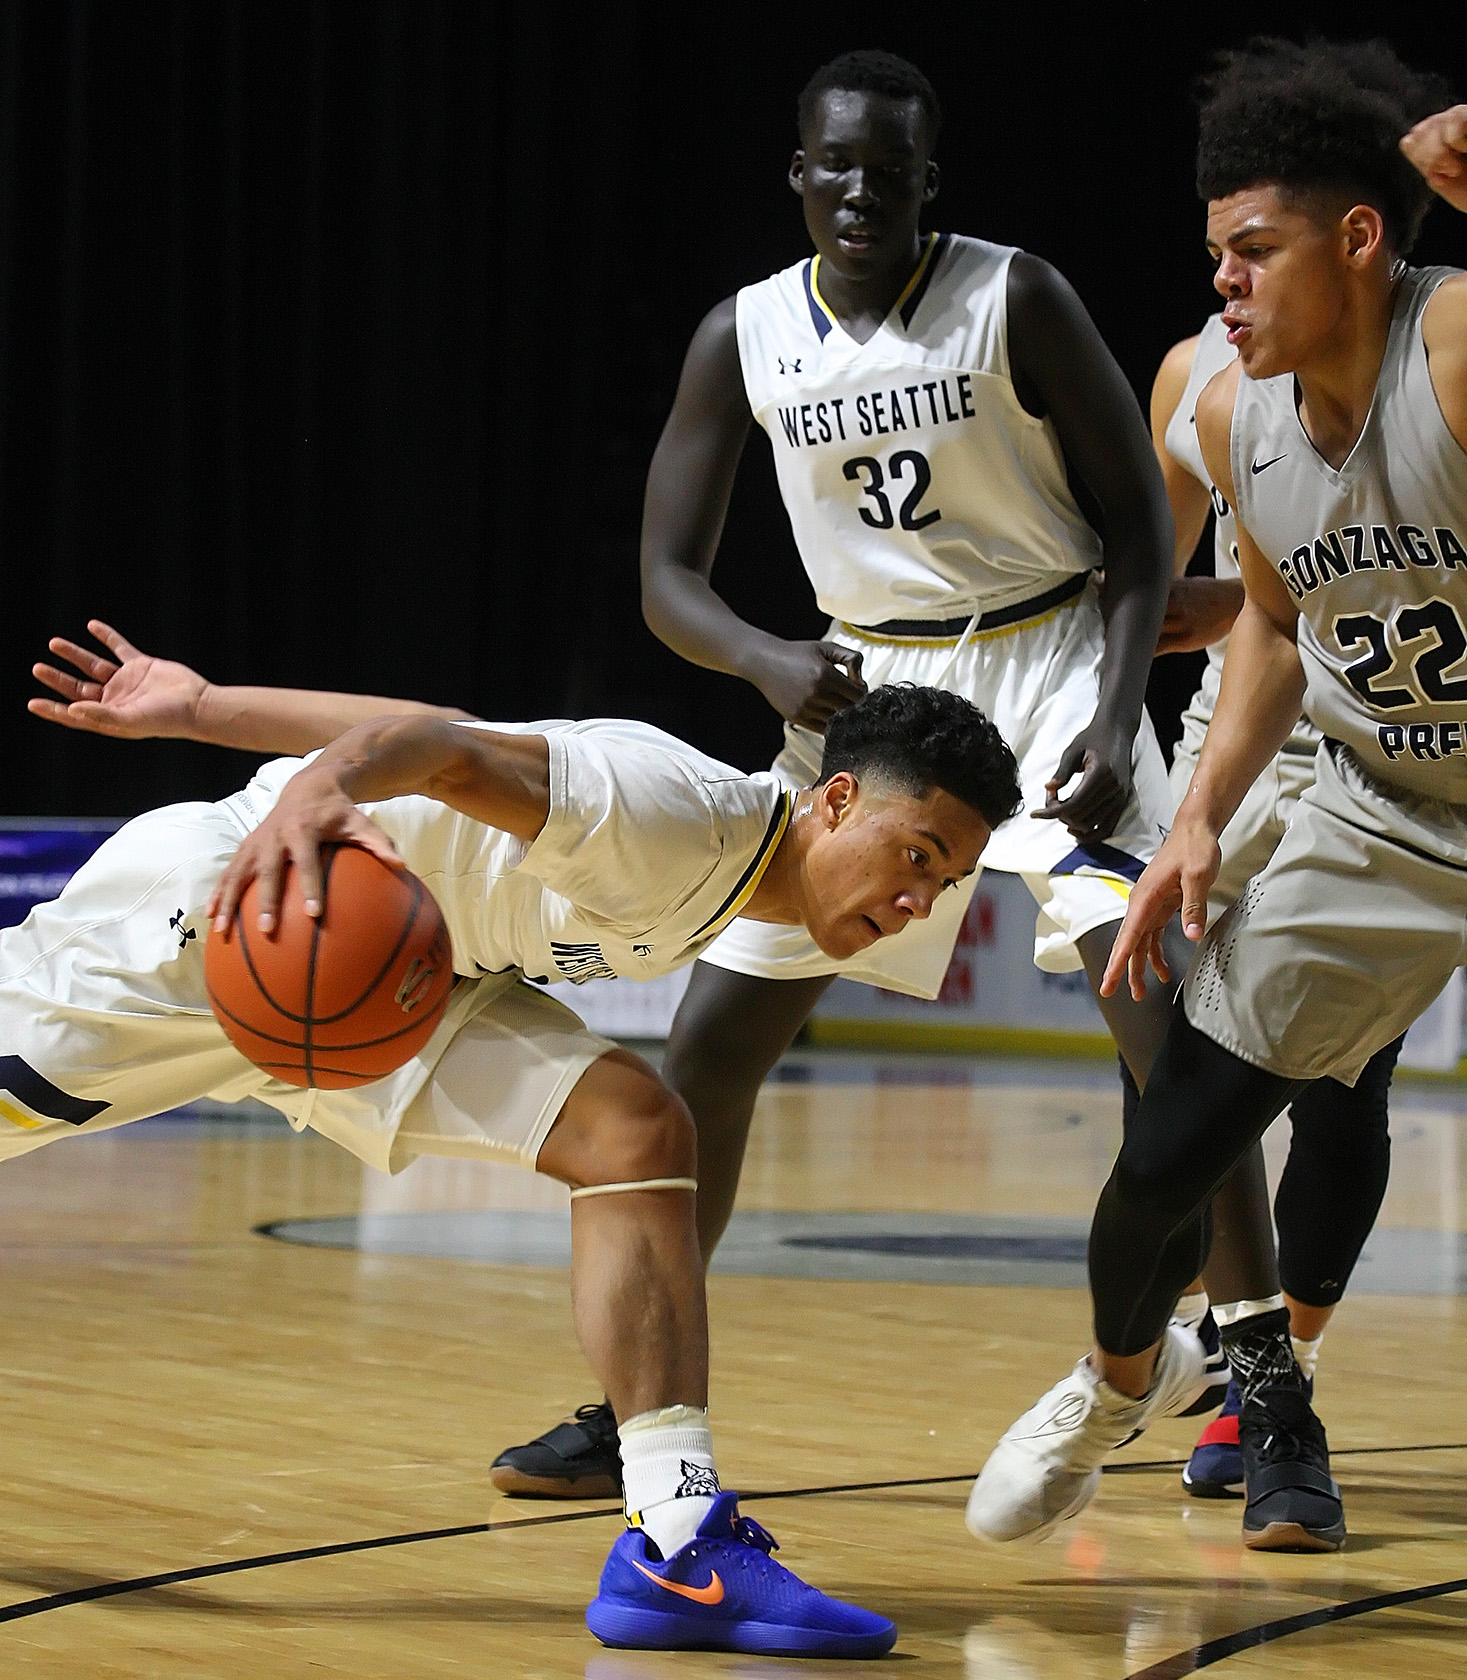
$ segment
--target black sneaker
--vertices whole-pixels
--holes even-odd
[[[623,1489],[617,1424],[609,1401],[581,1406],[574,1415],[534,1441],[504,1451],[492,1464],[489,1477],[496,1488],[507,1494],[521,1497],[563,1499],[620,1498]]]
[[[1223,1348],[1218,1326],[1209,1306],[1197,1325],[1195,1332],[1207,1355],[1204,1370],[1206,1386],[1195,1400],[1183,1411],[1175,1415],[1184,1417],[1199,1416],[1216,1410],[1224,1404],[1232,1376],[1228,1355]]]
[[[1245,1483],[1244,1544],[1251,1549],[1287,1551],[1335,1551],[1344,1545],[1346,1533],[1340,1489],[1330,1476],[1326,1434],[1301,1387],[1278,1386],[1264,1389],[1241,1409],[1239,1432]]]

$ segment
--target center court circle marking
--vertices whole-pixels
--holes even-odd
[[[718,1274],[834,1281],[879,1281],[962,1285],[1079,1288],[1087,1284],[1086,1255],[1090,1220],[1050,1216],[909,1212],[833,1212],[741,1211],[734,1214],[710,1267]],[[563,1210],[481,1210],[376,1211],[339,1217],[282,1220],[256,1227],[262,1235],[307,1246],[501,1265],[566,1268],[570,1258],[569,1218]],[[1467,1233],[1380,1228],[1371,1234],[1351,1282],[1352,1292],[1439,1296],[1467,1294]]]

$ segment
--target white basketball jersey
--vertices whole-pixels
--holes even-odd
[[[1211,481],[1197,437],[1195,411],[1199,396],[1211,379],[1234,359],[1236,353],[1228,341],[1220,313],[1208,319],[1199,335],[1187,384],[1163,438],[1168,452],[1208,489],[1214,512],[1214,576],[1227,580],[1241,577],[1237,554],[1236,515],[1226,499]],[[1210,713],[1218,694],[1227,641],[1225,636],[1208,647],[1208,662],[1199,696]]]
[[[843,329],[820,295],[820,259],[808,259],[738,293],[736,312],[739,351],[751,412],[771,438],[779,484],[800,554],[824,612],[849,624],[871,626],[893,619],[944,619],[1024,601],[1101,564],[1101,545],[1070,491],[1053,423],[1025,412],[1010,379],[1006,319],[1007,278],[1014,249],[966,237],[929,234],[913,278],[872,338],[861,345]]]
[[[1421,330],[1422,315],[1436,287],[1459,271],[1438,268],[1409,270],[1401,283],[1371,408],[1356,446],[1338,470],[1317,452],[1299,420],[1293,375],[1258,381],[1240,378],[1231,431],[1231,460],[1240,521],[1278,572],[1299,606],[1298,644],[1308,683],[1305,712],[1326,735],[1346,743],[1366,768],[1386,782],[1451,803],[1467,803],[1467,455],[1445,424],[1433,387]]]

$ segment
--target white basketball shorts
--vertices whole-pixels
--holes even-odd
[[[982,867],[1020,875],[1038,903],[1034,963],[1043,970],[1062,973],[1082,967],[1074,942],[1088,931],[1123,919],[1131,886],[1158,849],[1171,811],[1166,767],[1150,722],[1145,715],[1132,752],[1133,793],[1116,830],[1103,845],[1080,845],[1061,824],[1028,815],[1047,801],[1045,786],[1073,738],[1093,719],[1105,636],[1093,579],[1078,596],[1034,619],[971,636],[960,647],[956,638],[881,637],[836,622],[827,637],[863,654],[862,676],[869,687],[892,682],[932,683],[965,696],[989,716],[1017,756],[1024,803],[1020,813],[995,831],[982,857]],[[803,928],[737,919],[700,959],[739,973],[778,979],[840,974],[909,995],[936,998],[978,878],[977,874],[939,897],[931,915],[843,962],[824,955]],[[773,766],[788,787],[807,787],[818,779],[823,739],[809,730],[787,724],[785,746]]]
[[[206,900],[247,829],[225,806],[194,803],[163,808],[130,822],[101,846],[55,901],[37,907],[21,926],[0,931],[0,1160],[61,1139],[107,1129],[208,1096],[227,1101],[253,1096],[282,1111],[297,1130],[310,1126],[380,1170],[397,1171],[419,1153],[480,1156],[531,1166],[570,1091],[590,1064],[612,1047],[557,1001],[523,983],[516,972],[458,982],[440,1026],[420,1054],[388,1078],[347,1091],[303,1090],[272,1079],[246,1060],[225,1037],[208,1006],[203,975]]]

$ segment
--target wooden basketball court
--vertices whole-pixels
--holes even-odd
[[[564,1193],[512,1170],[426,1160],[389,1182],[315,1136],[295,1137],[275,1119],[209,1117],[151,1123],[9,1163],[0,1174],[0,1283],[8,1320],[0,1383],[7,1429],[0,1587],[0,1674],[175,1679],[470,1675],[647,1677],[849,1673],[854,1665],[603,1651],[581,1621],[619,1513],[503,1500],[487,1482],[489,1460],[594,1393],[572,1340],[564,1271],[434,1255],[434,1227],[494,1235],[496,1210],[554,1241]],[[1449,1676],[1467,1668],[1467,1093],[1454,1084],[1399,1083],[1392,1188],[1360,1281],[1326,1337],[1318,1395],[1348,1506],[1349,1546],[1333,1557],[1257,1555],[1240,1547],[1238,1503],[1187,1501],[1178,1479],[1196,1424],[1164,1423],[1127,1450],[1089,1513],[1037,1548],[987,1550],[961,1524],[968,1484],[995,1438],[1085,1347],[1086,1298],[1070,1279],[1084,1222],[1119,1137],[1115,1076],[1102,1064],[859,1059],[809,1054],[789,1062],[763,1097],[744,1186],[741,1273],[712,1278],[715,1437],[724,1476],[781,1542],[781,1559],[818,1585],[894,1616],[902,1630],[892,1668],[964,1680],[1219,1675]],[[1006,1282],[908,1281],[947,1264]]]

